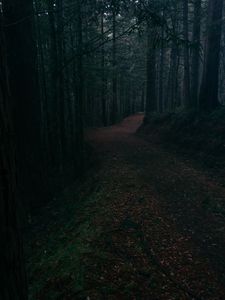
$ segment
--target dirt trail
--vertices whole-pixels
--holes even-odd
[[[103,129],[91,130],[86,137],[95,149],[101,161],[101,166],[97,176],[103,192],[101,198],[102,213],[95,213],[92,226],[104,228],[101,234],[97,239],[91,241],[94,254],[85,258],[84,264],[89,266],[89,271],[86,277],[89,299],[225,299],[225,269],[224,254],[225,244],[224,240],[225,224],[224,212],[225,194],[225,189],[201,171],[193,167],[190,161],[179,159],[159,145],[154,144],[135,134],[143,119],[143,115],[135,115],[124,120],[121,124]]]

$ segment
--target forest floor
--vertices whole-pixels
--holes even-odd
[[[110,299],[114,300],[125,299],[178,299],[225,299],[225,188],[218,179],[196,164],[191,159],[167,150],[160,142],[156,143],[136,133],[143,120],[143,115],[139,114],[128,118],[119,124],[111,127],[91,130],[87,133],[87,141],[92,145],[99,166],[91,171],[85,182],[70,187],[53,203],[43,210],[42,214],[32,221],[36,226],[31,235],[28,250],[28,268],[30,279],[30,299],[41,300],[60,299]]]

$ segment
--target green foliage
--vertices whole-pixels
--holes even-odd
[[[224,156],[225,126],[225,108],[221,107],[210,114],[203,113],[201,114],[195,111],[176,113],[172,113],[160,115],[154,114],[147,125],[141,128],[140,131],[153,135],[155,134],[160,135],[163,140],[169,143],[174,143],[174,145],[178,145],[196,155],[201,153],[205,153],[209,159],[210,156]]]
[[[72,187],[65,192],[58,200],[51,204],[51,212],[45,212],[45,219],[40,220],[38,217],[36,222],[43,222],[47,229],[40,233],[38,228],[37,237],[31,237],[27,248],[28,256],[28,265],[27,263],[30,284],[29,289],[30,300],[43,299],[64,299],[65,296],[75,297],[83,293],[85,289],[85,273],[87,267],[84,262],[86,257],[93,254],[91,246],[91,241],[97,238],[101,233],[101,227],[95,228],[92,223],[94,215],[92,211],[92,206],[97,203],[102,191],[95,191],[83,198],[77,200],[79,192]]]

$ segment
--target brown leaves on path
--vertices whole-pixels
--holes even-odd
[[[191,164],[181,161],[158,146],[145,141],[134,134],[143,119],[143,115],[137,115],[128,118],[118,125],[109,128],[93,130],[87,134],[87,138],[92,144],[102,161],[101,168],[98,175],[102,190],[101,208],[95,217],[92,226],[104,228],[101,236],[92,241],[94,255],[85,259],[85,264],[89,266],[86,285],[90,299],[225,299],[225,291],[219,268],[215,267],[214,260],[210,257],[211,252],[203,251],[210,243],[219,243],[218,257],[223,256],[221,251],[224,241],[224,222],[212,211],[204,206],[204,199],[216,196],[220,205],[224,197],[224,190],[199,171],[194,169]],[[216,242],[213,236],[217,231]]]

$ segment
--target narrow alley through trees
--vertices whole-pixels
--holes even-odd
[[[52,220],[47,222],[53,223],[55,234],[49,229],[48,236],[49,244],[53,246],[52,250],[45,248],[48,254],[37,266],[32,277],[35,281],[40,273],[42,277],[41,287],[35,299],[47,299],[46,294],[56,290],[60,299],[202,299],[225,299],[224,279],[224,243],[223,234],[225,225],[223,215],[216,211],[216,205],[224,205],[225,188],[189,162],[165,150],[163,146],[147,140],[136,131],[143,121],[143,114],[138,114],[127,118],[121,123],[108,128],[92,129],[87,134],[86,138],[98,155],[100,169],[80,188],[83,209],[71,208],[68,202],[77,202],[77,192],[68,190],[64,198],[64,206],[69,206],[70,214],[62,228],[62,213],[58,210],[56,219],[60,219],[60,230]],[[33,242],[36,251],[42,253],[47,244],[38,234],[38,241]],[[44,272],[45,269],[51,270],[51,277]],[[59,273],[65,267],[66,273]],[[72,274],[80,274],[76,279]],[[61,251],[68,253],[60,256]],[[212,198],[214,206],[210,207]],[[57,243],[54,242],[57,236]]]

